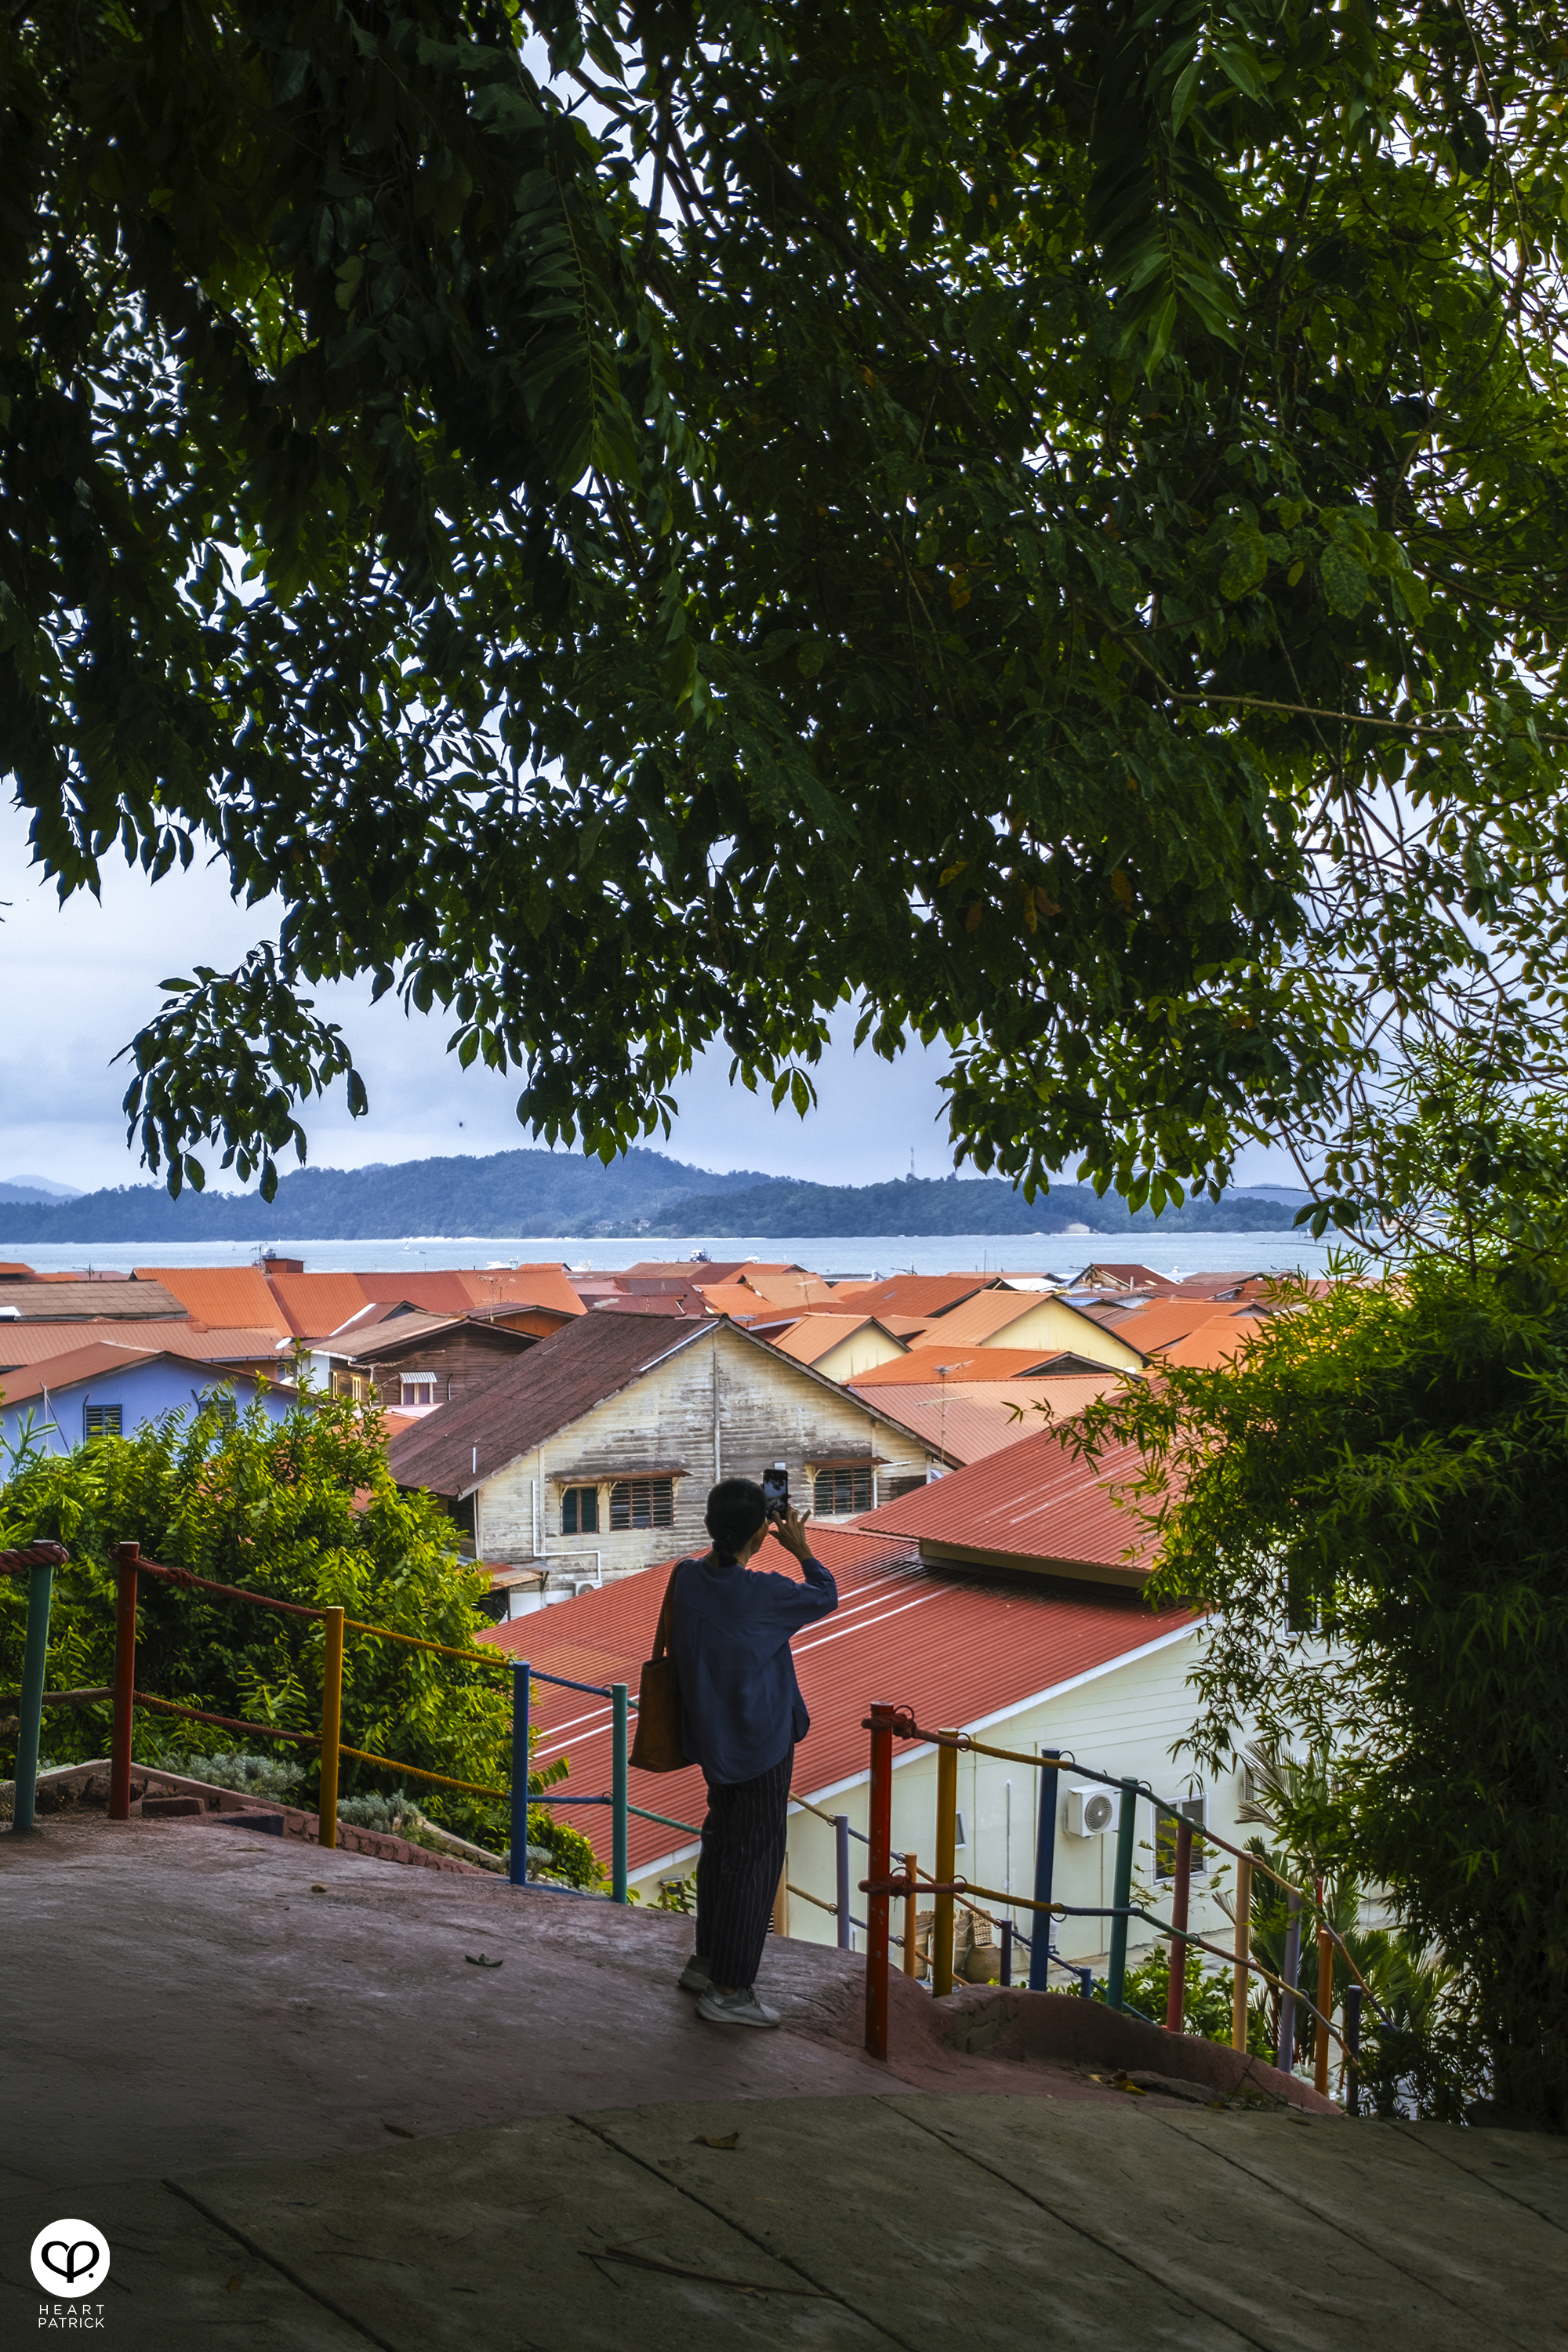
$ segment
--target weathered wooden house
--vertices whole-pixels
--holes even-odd
[[[317,1381],[336,1393],[397,1411],[425,1412],[447,1404],[491,1379],[499,1370],[542,1343],[540,1335],[518,1325],[515,1316],[506,1308],[442,1316],[403,1307],[372,1307],[310,1351]]]
[[[444,1497],[480,1558],[566,1583],[615,1580],[684,1549],[706,1548],[703,1517],[709,1487],[724,1475],[760,1476],[773,1463],[786,1464],[792,1501],[837,1522],[924,1484],[952,1459],[871,1402],[859,1398],[732,1322],[618,1313],[611,1307],[584,1316],[394,1441],[387,1458],[397,1483]]]

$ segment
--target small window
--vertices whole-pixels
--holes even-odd
[[[874,1474],[870,1466],[829,1468],[818,1471],[814,1483],[814,1511],[819,1517],[836,1517],[868,1511],[873,1507]]]
[[[122,1434],[122,1408],[120,1404],[98,1405],[84,1405],[84,1439],[109,1435],[119,1436]]]
[[[597,1534],[599,1526],[598,1507],[599,1500],[597,1486],[585,1485],[567,1486],[563,1491],[561,1529],[562,1535]]]
[[[1162,1809],[1155,1808],[1155,1875],[1157,1881],[1169,1882],[1174,1879],[1177,1829],[1175,1820]],[[1180,1812],[1194,1824],[1191,1867],[1194,1875],[1207,1872],[1206,1847],[1199,1832],[1205,1821],[1205,1798],[1201,1795],[1180,1801]]]
[[[332,1389],[335,1395],[362,1403],[375,1402],[374,1385],[366,1374],[340,1370],[332,1374]]]
[[[626,1531],[672,1527],[674,1523],[674,1481],[672,1477],[616,1480],[611,1488],[610,1531]]]
[[[926,1474],[922,1472],[918,1474],[900,1475],[888,1482],[883,1490],[883,1499],[889,1501],[900,1499],[911,1494],[923,1491],[929,1481]]]
[[[436,1402],[436,1375],[405,1374],[401,1377],[400,1403],[405,1407],[421,1407],[433,1405]]]

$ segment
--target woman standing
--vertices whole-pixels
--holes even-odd
[[[787,1809],[795,1745],[810,1727],[789,1644],[794,1633],[837,1607],[836,1582],[806,1548],[804,1516],[788,1509],[776,1529],[780,1543],[800,1561],[805,1581],[749,1567],[769,1532],[762,1486],[739,1478],[721,1481],[710,1493],[705,1521],[714,1547],[706,1558],[680,1562],[675,1577],[671,1641],[681,1697],[683,1750],[704,1771],[709,1799],[697,1874],[697,1950],[679,1979],[682,1989],[699,1991],[698,2014],[710,2022],[774,2028],[781,2018],[757,1998],[755,1980],[785,1854]]]

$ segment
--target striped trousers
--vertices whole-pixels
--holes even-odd
[[[697,1873],[697,1951],[709,1961],[713,1984],[742,1989],[755,1983],[785,1855],[787,1809],[794,1758],[793,1742],[776,1766],[748,1781],[728,1784],[708,1780],[708,1802]]]

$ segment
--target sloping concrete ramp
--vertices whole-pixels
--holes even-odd
[[[77,2206],[107,2235],[114,2253],[100,2341],[127,2352],[731,2352],[753,2347],[856,2352],[1163,2347],[1193,2352],[1489,2352],[1561,2341],[1568,2314],[1568,2146],[1542,2137],[1122,2102],[918,2093],[900,2095],[683,2103],[544,2117],[426,2138],[366,2155],[210,2170],[94,2191]],[[25,2249],[57,2212],[58,2190],[37,2189],[4,2203],[5,2342],[37,2333]]]

